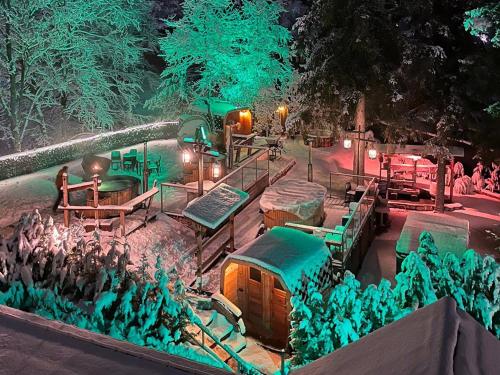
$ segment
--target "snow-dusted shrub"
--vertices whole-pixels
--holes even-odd
[[[176,138],[178,127],[176,123],[158,122],[159,123],[146,124],[117,131],[104,133],[83,139],[79,139],[32,150],[4,156],[0,158],[0,180],[26,174],[56,165],[62,164],[80,158],[86,154],[90,154],[109,151],[114,149],[136,144],[143,141],[150,141],[160,139]]]
[[[468,176],[465,175],[456,179],[455,178],[453,191],[457,194],[468,195],[473,193],[474,191],[474,186],[472,182],[472,179]]]
[[[411,252],[402,263],[402,271],[396,275],[396,285],[392,289],[389,281],[383,279],[378,286],[372,284],[363,290],[353,274],[347,271],[342,282],[333,289],[326,300],[313,287],[308,287],[305,300],[295,295],[291,300],[293,308],[291,315],[292,326],[291,335],[291,345],[295,353],[292,361],[292,365],[302,365],[348,344],[369,333],[445,296],[449,296],[455,299],[459,307],[466,311],[487,329],[500,339],[500,268],[491,256],[482,257],[472,250],[465,252],[461,259],[452,253],[448,253],[441,259],[432,236],[429,232],[422,232],[419,238],[420,246],[416,252]]]
[[[59,232],[49,217],[44,223],[39,213],[35,212],[22,218],[11,240],[0,242],[0,304],[35,313],[47,318],[60,321],[140,345],[198,360],[205,363],[220,366],[214,359],[202,356],[187,344],[186,325],[193,320],[193,313],[186,301],[184,287],[180,279],[170,280],[158,257],[154,277],[129,269],[129,246],[112,240],[108,253],[104,251],[98,233],[88,242],[76,230]]]

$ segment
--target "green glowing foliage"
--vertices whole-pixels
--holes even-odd
[[[483,42],[491,44],[496,47],[500,47],[500,3],[495,1],[486,5],[466,12],[466,17],[464,21],[464,25],[465,29],[475,36],[479,37]]]
[[[383,279],[378,286],[370,285],[363,290],[353,274],[347,271],[342,282],[333,289],[325,301],[310,282],[305,300],[298,296],[292,297],[292,317],[291,345],[295,352],[292,362],[295,366],[304,364],[347,344],[407,315],[416,309],[432,303],[445,296],[449,296],[455,299],[458,307],[466,311],[500,339],[500,268],[493,258],[488,256],[483,258],[472,250],[468,250],[460,260],[451,252],[440,258],[432,236],[424,231],[419,237],[420,245],[416,252],[411,252],[403,262],[401,272],[396,275],[396,285],[392,289],[390,282]]]
[[[239,6],[230,0],[186,0],[183,4],[183,17],[177,21],[165,20],[167,27],[171,30],[166,37],[160,39],[161,54],[167,65],[161,76],[162,80],[156,97],[148,103],[150,106],[178,110],[181,105],[191,102],[195,97],[218,97],[238,105],[251,105],[260,94],[269,89],[279,92],[286,87],[291,75],[288,46],[290,39],[290,32],[278,24],[279,17],[283,10],[280,2],[261,0],[243,0]]]
[[[131,113],[138,100],[144,78],[142,56],[149,44],[151,31],[147,25],[148,3],[140,0],[5,0],[0,5],[0,81],[5,83],[0,86],[0,135],[8,141],[13,149],[20,150],[26,137],[38,138],[40,143],[47,142],[48,127],[55,126],[48,118],[59,114],[58,121],[76,120],[88,129],[99,128],[112,128],[119,117]]]

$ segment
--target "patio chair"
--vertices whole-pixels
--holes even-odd
[[[154,171],[158,174],[160,172],[161,156],[156,160],[148,160],[147,162],[148,168],[150,171]]]
[[[120,169],[122,165],[121,155],[120,151],[111,151],[111,167],[113,170]],[[119,167],[115,168],[116,164]]]
[[[349,204],[351,202],[355,201],[356,190],[352,190],[352,187],[350,182],[346,182],[345,187],[345,195],[344,202],[345,204]]]
[[[137,163],[137,159],[136,155],[126,154],[123,157],[123,169],[126,170],[133,171],[131,170],[136,170]]]

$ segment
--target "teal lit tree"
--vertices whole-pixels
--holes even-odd
[[[26,138],[33,138],[42,144],[48,141],[49,128],[74,119],[88,129],[100,128],[107,129],[112,128],[116,121],[132,112],[137,103],[143,80],[143,53],[149,48],[152,34],[147,20],[149,8],[148,2],[136,0],[1,0],[0,5],[0,103],[0,134],[13,150],[20,151]]]
[[[228,0],[185,0],[183,4],[183,17],[178,20],[164,20],[170,31],[166,37],[160,39],[161,56],[167,65],[161,76],[161,83],[156,97],[147,104],[152,107],[158,107],[177,110],[198,96],[217,97],[239,105],[252,105],[258,96],[271,90],[273,95],[277,95],[285,89],[291,76],[289,53],[290,32],[277,23],[283,10],[281,3],[277,1],[257,0],[243,0],[238,3]]]
[[[500,48],[500,4],[497,0],[492,2],[488,2],[482,6],[466,12],[466,17],[464,23],[465,29],[478,38],[486,44],[491,44],[493,47]],[[500,118],[500,102],[497,101],[487,107],[486,111],[495,117]]]

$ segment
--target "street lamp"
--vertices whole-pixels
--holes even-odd
[[[360,146],[361,142],[373,142],[373,139],[362,137],[365,133],[364,131],[355,130],[351,131],[347,131],[344,133],[348,134],[350,133],[356,136],[354,138],[357,142],[357,147],[355,157],[356,163],[355,167],[353,164],[353,175],[360,176],[360,161],[361,157]],[[376,149],[372,146],[368,151],[368,157],[371,159],[377,159],[377,153]],[[345,149],[351,149],[352,145],[352,139],[345,137],[343,141],[343,145]],[[359,183],[359,178],[360,177],[356,177],[356,182]]]
[[[191,159],[191,154],[188,150],[184,150],[182,154],[182,160],[184,164],[186,164],[190,163]]]
[[[212,174],[214,179],[218,179],[220,177],[221,173],[221,166],[219,162],[217,160],[214,164],[213,162],[213,169]]]
[[[368,155],[371,160],[373,160],[377,158],[377,153],[376,149],[372,148],[371,147],[368,151]]]

